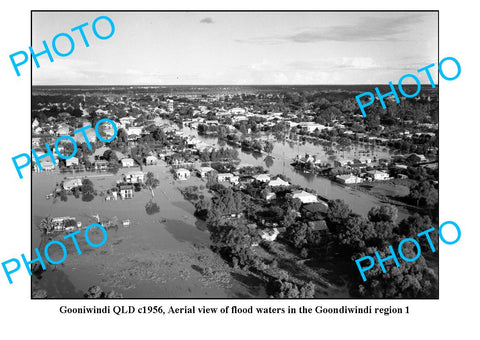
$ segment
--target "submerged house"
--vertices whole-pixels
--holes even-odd
[[[132,171],[134,172],[130,172],[124,175],[124,181],[128,183],[143,183],[144,181],[144,173],[141,171]]]
[[[122,200],[125,199],[129,199],[133,198],[133,192],[134,188],[133,185],[129,184],[123,184],[119,186],[119,194]]]
[[[297,190],[299,191],[294,191],[292,194],[292,198],[296,198],[300,200],[303,204],[314,203],[318,202],[318,199],[316,195],[309,193],[303,190]]]
[[[182,168],[175,170],[175,178],[178,180],[187,180],[189,177],[190,179],[191,174],[189,170]]]

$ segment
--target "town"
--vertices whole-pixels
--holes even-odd
[[[104,285],[129,297],[142,297],[141,289],[126,281],[150,281],[153,287],[182,279],[199,290],[208,289],[212,296],[303,298],[360,297],[409,298],[438,296],[438,252],[420,256],[415,265],[407,263],[385,280],[379,266],[367,272],[368,281],[362,282],[353,259],[377,252],[384,254],[385,248],[438,223],[438,88],[426,89],[416,98],[403,98],[400,105],[386,97],[387,109],[376,103],[369,107],[369,115],[365,119],[353,98],[365,89],[360,86],[180,86],[176,87],[122,86],[110,87],[93,86],[89,87],[34,87],[32,95],[32,148],[46,152],[45,143],[51,144],[60,136],[71,135],[79,146],[74,158],[62,159],[54,153],[55,163],[48,157],[41,158],[41,168],[32,160],[33,220],[39,242],[95,222],[114,229],[118,239],[93,272],[104,277]],[[72,132],[106,118],[114,121],[118,129],[116,139],[103,143],[92,130],[86,133],[88,140]],[[128,240],[158,255],[158,259],[135,254],[135,263],[114,260],[119,253],[127,256],[134,250],[126,245]],[[34,290],[45,289],[54,276],[46,274],[34,284]],[[62,154],[72,154],[71,144],[66,141],[57,147]],[[105,139],[112,135],[111,125],[103,124],[100,132]],[[155,239],[161,234],[163,238],[156,247]],[[86,267],[82,257],[76,265]],[[65,210],[69,216],[54,215]],[[404,247],[405,255],[413,250]],[[192,244],[187,251],[184,242]],[[72,281],[77,274],[70,272]]]

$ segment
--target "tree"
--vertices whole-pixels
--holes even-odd
[[[109,149],[104,152],[103,157],[104,159],[110,162],[112,160],[117,161],[118,163],[118,158],[116,152],[110,149]]]
[[[342,200],[337,199],[329,202],[329,208],[327,214],[327,223],[331,232],[336,233],[341,232],[346,221],[352,212],[349,206]]]
[[[155,189],[159,184],[160,183],[158,179],[155,178],[153,172],[147,172],[145,184],[151,189]]]
[[[423,181],[410,188],[409,198],[414,202],[415,202],[417,206],[423,206],[432,207],[438,203],[438,191],[429,181]]]
[[[156,214],[156,213],[160,212],[160,209],[157,203],[153,202],[151,199],[146,205],[145,208],[148,215]]]
[[[398,268],[394,261],[388,261],[384,263],[386,273],[383,272],[379,265],[374,266],[373,268],[365,272],[367,281],[363,282],[358,274],[358,281],[351,284],[350,291],[353,296],[373,298],[427,298],[438,297],[438,277],[432,269],[428,267],[424,257],[420,256],[415,262],[401,262]],[[416,255],[413,244],[409,243],[403,247],[403,254],[408,258],[412,258]],[[375,252],[378,248],[368,248],[363,252],[352,257],[358,259],[364,256],[371,256],[375,258]],[[379,257],[384,258],[390,255],[390,250],[385,251],[379,251]]]
[[[273,150],[274,146],[272,142],[268,141],[265,141],[265,143],[263,147],[263,149],[266,153],[270,154]]]
[[[102,290],[99,286],[94,285],[94,286],[89,287],[88,291],[84,294],[84,298],[108,299],[109,298],[123,298],[123,295],[114,291],[111,291],[107,293]]]
[[[46,234],[54,230],[54,225],[52,217],[47,217],[43,219],[42,219],[39,225],[38,224],[38,229],[44,234]]]
[[[250,228],[244,224],[235,220],[231,220],[217,225],[210,225],[209,228],[211,233],[210,236],[216,250],[224,257],[232,263],[234,267],[239,266],[242,268],[253,264],[256,257],[251,250],[253,243],[259,242],[259,237],[256,228]]]
[[[269,168],[274,164],[273,158],[270,156],[266,156],[264,160],[266,167]]]
[[[390,221],[391,222],[395,222],[397,218],[398,214],[398,209],[395,207],[391,205],[383,205],[379,207],[373,207],[368,213],[368,217],[370,221],[375,222],[381,222],[385,221],[386,222]]]
[[[94,189],[92,181],[87,178],[86,178],[82,180],[82,201],[88,202],[93,200],[94,198]]]

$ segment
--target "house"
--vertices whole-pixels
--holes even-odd
[[[104,160],[99,160],[94,162],[94,166],[96,170],[105,170],[109,169],[109,165],[108,161]]]
[[[303,122],[298,124],[298,127],[302,129],[308,131],[306,132],[311,133],[318,129],[320,131],[321,131],[327,128],[326,126],[312,122]]]
[[[75,188],[81,187],[82,185],[82,180],[79,178],[75,179],[72,179],[64,181],[62,185],[64,190],[69,191],[73,190]]]
[[[138,136],[142,134],[143,127],[129,127],[127,131],[126,131],[128,136],[134,135]]]
[[[290,183],[286,181],[285,181],[279,177],[270,181],[269,180],[268,186],[273,187],[290,186]]]
[[[120,124],[124,127],[129,124],[133,124],[133,123],[136,119],[135,117],[129,116],[127,117],[123,117],[119,119]]]
[[[309,193],[303,190],[297,190],[299,191],[294,191],[292,194],[292,198],[296,198],[300,200],[303,204],[314,203],[318,202],[318,199],[316,195]]]
[[[37,148],[41,147],[40,146],[41,138],[37,137],[33,137],[35,138],[32,138],[32,147]]]
[[[125,159],[121,159],[122,167],[133,167],[134,165],[134,160],[131,158],[123,158]]]
[[[353,161],[349,159],[338,159],[340,160],[335,160],[334,162],[334,166],[337,167],[341,167],[346,166],[350,164],[353,164]]]
[[[367,171],[367,176],[368,176],[374,180],[388,180],[389,178],[389,174],[383,171],[375,170],[369,170],[371,171]]]
[[[352,174],[347,174],[349,175],[338,175],[335,177],[337,181],[343,184],[355,184],[363,182],[363,179]]]
[[[312,203],[303,205],[301,209],[302,214],[303,214],[308,217],[319,214],[326,213],[328,212],[328,205],[325,201],[320,200],[316,203]]]
[[[77,157],[71,157],[73,158],[66,159],[65,162],[67,167],[74,166],[72,165],[77,165],[77,166],[79,165],[79,161]]]
[[[205,178],[207,175],[209,173],[216,170],[212,169],[214,168],[208,167],[200,167],[200,170],[199,168],[198,172],[201,178]]]
[[[325,221],[326,220],[318,220],[314,221],[309,221],[307,224],[308,227],[313,231],[318,233],[322,235],[324,235],[328,234],[328,227]]]
[[[257,181],[267,183],[270,181],[270,175],[268,174],[260,174],[252,177]]]
[[[369,164],[373,161],[369,158],[365,157],[362,157],[354,159],[354,163],[357,164]]]
[[[412,153],[406,159],[408,162],[413,163],[417,163],[426,162],[427,160],[425,156],[420,154]]]
[[[274,229],[266,230],[261,230],[260,233],[262,240],[271,242],[275,240],[279,234],[279,232],[277,228],[272,228]]]
[[[130,172],[124,175],[124,178],[125,182],[130,183],[143,183],[144,179],[144,173],[141,171],[132,171],[134,172]]]
[[[156,156],[150,155],[145,158],[145,164],[148,165],[156,165],[158,161],[158,158]]]
[[[219,173],[217,176],[217,181],[220,182],[224,182],[229,181],[230,183],[230,178],[234,176],[233,174],[229,173]]]
[[[129,199],[133,198],[133,192],[134,188],[133,185],[129,184],[124,184],[119,186],[119,194],[122,200],[125,199]]]
[[[76,218],[72,217],[66,216],[64,217],[54,217],[52,218],[53,228],[56,231],[61,231],[65,230],[66,226],[76,225]]]
[[[269,192],[265,194],[265,199],[268,201],[272,200],[276,198],[276,194],[271,192]]]
[[[175,170],[175,178],[178,180],[187,180],[191,175],[189,170],[182,168]]]
[[[237,185],[238,184],[239,184],[240,177],[238,176],[234,176],[236,175],[232,176],[231,176],[229,180],[231,184]]]

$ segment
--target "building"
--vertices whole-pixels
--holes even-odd
[[[277,228],[274,228],[270,230],[261,230],[260,233],[262,240],[270,242],[275,241],[275,240],[279,234],[279,232]]]
[[[168,112],[173,112],[174,110],[174,101],[171,99],[167,99],[167,108]]]
[[[109,165],[108,161],[104,160],[97,160],[99,161],[95,161],[94,164],[96,170],[105,170],[109,169]]]
[[[314,232],[318,233],[321,235],[327,235],[329,232],[328,227],[325,221],[326,220],[318,220],[314,221],[309,221],[307,224],[308,228]]]
[[[298,127],[302,129],[307,131],[308,133],[312,133],[316,130],[320,131],[320,132],[325,129],[329,129],[326,126],[312,122],[303,122],[298,124]]]
[[[134,172],[130,172],[124,175],[124,181],[128,183],[143,183],[144,181],[144,173],[141,171],[132,171]]]
[[[334,166],[337,167],[341,167],[346,166],[350,164],[353,164],[353,161],[349,159],[338,159],[340,160],[335,160],[334,162]]]
[[[68,227],[77,225],[75,217],[64,216],[66,217],[53,217],[52,220],[53,226],[54,231],[63,231]]]
[[[372,171],[367,171],[367,176],[368,176],[374,180],[388,180],[389,178],[389,174],[383,171],[375,170],[370,170]]]
[[[230,182],[230,178],[234,176],[233,174],[229,173],[219,173],[217,176],[217,181],[220,182],[226,182],[226,181]]]
[[[318,199],[316,195],[309,193],[303,190],[297,190],[299,191],[294,191],[292,194],[292,198],[296,198],[300,200],[303,204],[314,203],[318,202]]]
[[[286,181],[285,181],[279,177],[278,178],[271,180],[268,184],[268,186],[273,187],[290,186],[290,183]]]
[[[257,181],[258,181],[262,182],[267,183],[270,181],[270,175],[268,174],[260,174],[252,177]]]
[[[134,165],[134,160],[131,158],[125,158],[121,160],[122,166],[123,167],[133,167]]]
[[[128,136],[133,136],[131,135],[140,136],[142,133],[143,127],[129,127],[127,131],[126,131]]]
[[[213,168],[209,167],[200,167],[200,170],[199,168],[198,172],[201,178],[205,178],[206,177],[208,173],[215,171]]]
[[[124,184],[119,186],[119,194],[122,200],[125,199],[129,199],[133,198],[133,192],[134,188],[133,185],[129,184]]]
[[[145,164],[148,165],[156,165],[158,161],[158,158],[156,156],[150,155],[145,158]]]
[[[353,184],[362,183],[363,181],[363,179],[352,174],[347,174],[349,175],[338,175],[335,177],[337,181],[343,184]]]
[[[79,178],[75,179],[72,179],[64,181],[62,185],[64,190],[69,191],[73,190],[74,188],[78,188],[82,186],[82,180]]]
[[[72,167],[70,166],[76,165],[78,166],[79,165],[79,161],[77,157],[71,157],[73,158],[66,159],[65,162],[67,167]]]
[[[272,192],[269,192],[265,194],[265,199],[268,201],[272,200],[276,198],[276,194]]]
[[[182,168],[175,170],[175,178],[178,180],[186,180],[190,178],[191,174],[189,170]]]

